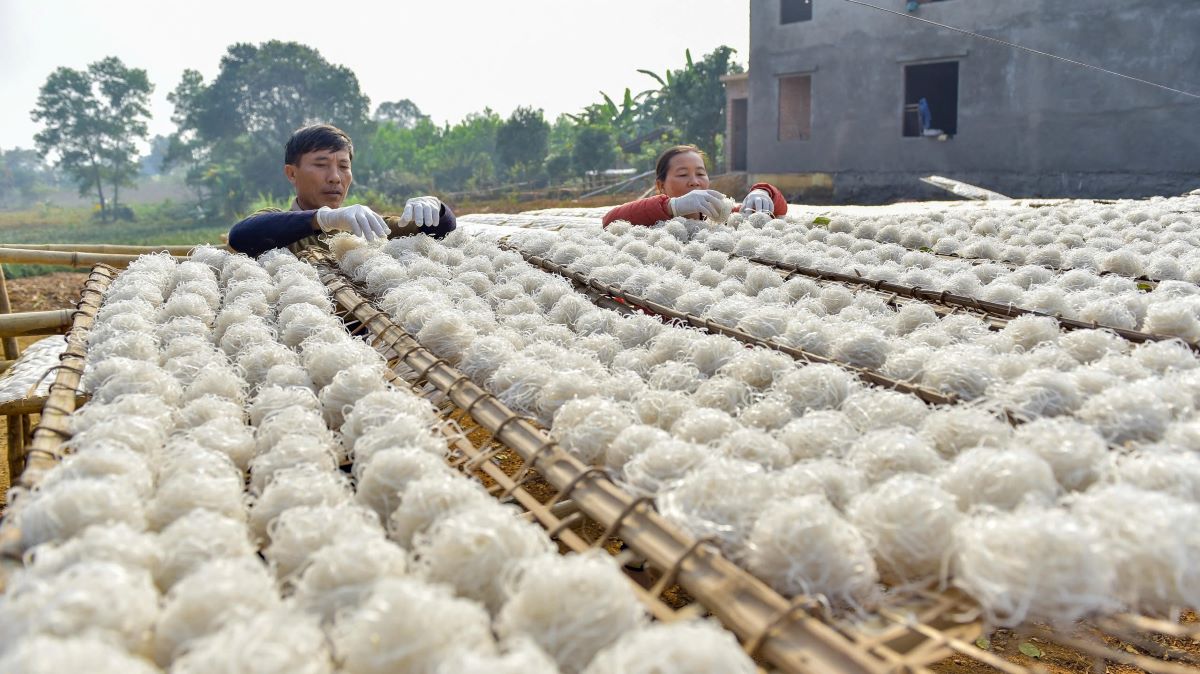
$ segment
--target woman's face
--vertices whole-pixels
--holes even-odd
[[[671,158],[669,162],[666,179],[657,183],[659,191],[671,197],[679,197],[697,189],[709,189],[709,180],[702,156],[695,152],[683,152]]]

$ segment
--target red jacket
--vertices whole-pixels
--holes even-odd
[[[649,226],[674,217],[670,212],[668,204],[669,198],[666,194],[660,194],[624,204],[611,209],[604,217],[602,221],[606,228],[612,221],[623,220],[635,225]],[[766,183],[756,183],[750,190],[759,189],[764,190],[770,194],[774,204],[774,213],[776,217],[786,214],[787,208],[787,201],[776,187]],[[734,207],[734,212],[740,211],[741,204]]]

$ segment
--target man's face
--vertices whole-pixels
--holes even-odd
[[[316,209],[325,206],[336,208],[341,206],[352,182],[351,159],[348,151],[318,150],[301,155],[295,165],[285,164],[285,174],[294,187],[298,204],[305,210]]]

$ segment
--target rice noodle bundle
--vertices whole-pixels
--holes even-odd
[[[273,479],[263,490],[262,494],[253,505],[250,514],[251,529],[258,540],[267,541],[269,525],[283,512],[296,506],[337,505],[349,502],[351,493],[347,479],[339,473],[332,473],[312,464],[302,464],[276,472]]]
[[[644,629],[628,632],[607,648],[598,653],[584,670],[584,674],[753,674],[759,670],[731,633],[717,623],[706,620],[653,623]]]
[[[10,650],[0,656],[0,671],[24,674],[59,674],[63,672],[87,672],[91,674],[157,674],[160,670],[146,660],[131,654],[124,648],[98,636],[75,636],[59,637],[47,635],[34,635],[15,642]]]
[[[377,582],[368,598],[358,609],[338,618],[332,630],[332,641],[344,671],[359,674],[389,674],[400,671],[416,674],[435,674],[440,664],[455,654],[469,649],[485,655],[495,654],[495,644],[488,615],[478,603],[453,597],[444,586],[429,585],[412,578],[386,578]]]
[[[59,637],[78,636],[94,636],[120,644],[132,652],[142,652],[158,611],[158,593],[147,570],[104,561],[83,561],[65,569],[59,574],[44,577],[18,573],[6,591],[0,618],[0,643],[7,645],[18,643],[26,637],[40,634]]]
[[[135,529],[124,523],[90,526],[78,535],[60,542],[53,542],[40,545],[26,552],[24,573],[45,577],[53,576],[74,565],[85,562],[112,562],[131,569],[142,569],[155,574],[163,560],[163,550],[159,541],[152,535]]]
[[[894,476],[855,498],[850,504],[848,517],[866,538],[885,580],[896,584],[934,577],[940,570],[943,558],[952,541],[953,529],[961,518],[954,496],[941,489],[935,479],[929,476],[904,474]]]
[[[117,478],[84,478],[65,481],[29,494],[10,492],[9,499],[12,505],[6,520],[17,527],[21,537],[21,546],[26,549],[45,542],[66,540],[93,525],[125,523],[135,530],[143,530],[147,527],[144,506],[136,491],[124,485]]]
[[[408,566],[407,555],[404,550],[383,538],[372,535],[361,539],[343,536],[314,552],[295,584],[294,599],[298,605],[321,618],[322,622],[331,623],[339,612],[355,608],[370,594],[374,582],[382,578],[404,576]]]
[[[596,554],[576,554],[554,559],[552,564],[545,558],[530,559],[515,565],[509,581],[509,598],[496,618],[496,631],[504,640],[524,635],[532,639],[553,658],[564,672],[573,673],[581,671],[597,652],[613,643],[625,633],[640,628],[646,621],[645,612],[625,577],[607,557]]]
[[[554,417],[551,434],[565,449],[588,465],[598,463],[604,456],[606,449],[622,430],[633,423],[632,415],[626,407],[601,397],[591,397],[571,401],[560,407]]]
[[[1064,626],[1091,612],[1115,609],[1112,599],[1116,574],[1113,561],[1103,548],[1101,536],[1094,526],[1059,508],[1029,507],[1010,512],[983,511],[964,520],[954,529],[953,583],[980,603],[992,625],[1015,626],[1033,618]]]
[[[223,624],[279,607],[280,601],[274,580],[256,556],[212,560],[202,565],[172,587],[154,626],[154,658],[163,667],[176,658],[196,640],[220,630]]]
[[[842,517],[821,494],[793,498],[772,504],[755,523],[748,535],[746,561],[748,568],[757,576],[785,595],[823,595],[835,604],[859,607],[873,598],[878,574],[866,541],[860,532]]]
[[[330,383],[321,390],[319,398],[326,423],[333,429],[341,428],[344,418],[344,413],[363,397],[368,394],[385,390],[387,386],[381,376],[380,366],[376,365],[359,365],[348,368],[337,374]]]
[[[843,456],[848,450],[859,434],[846,415],[838,411],[824,410],[809,413],[790,422],[774,432],[774,436],[788,447],[794,460],[801,460]]]
[[[677,483],[658,495],[657,503],[663,516],[697,536],[711,536],[717,539],[727,552],[737,552],[770,497],[770,482],[760,465],[721,457],[704,462],[682,477]]]
[[[442,518],[414,538],[412,548],[418,569],[430,580],[448,584],[461,596],[482,602],[493,613],[499,610],[506,598],[506,589],[501,581],[508,566],[521,560],[547,556],[555,552],[553,544],[540,527],[521,519],[513,509],[490,505],[486,507],[465,508]]]
[[[384,534],[377,515],[372,511],[352,503],[334,505],[298,506],[284,511],[269,525],[270,544],[262,552],[279,580],[287,582],[300,570],[313,553],[325,546],[343,538],[347,540],[362,541],[371,538],[382,538]]]
[[[412,447],[398,447],[380,451],[372,455],[360,472],[355,498],[357,502],[375,511],[381,521],[386,521],[400,503],[408,484],[426,476],[446,473],[449,469],[444,461],[431,453]]]
[[[221,558],[252,557],[256,551],[250,540],[249,531],[244,521],[208,509],[195,509],[176,520],[162,530],[158,536],[162,560],[155,574],[156,583],[164,591],[168,590],[177,582],[208,561]]]

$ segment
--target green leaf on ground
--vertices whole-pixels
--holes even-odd
[[[829,225],[831,221],[830,218],[823,216],[818,216],[813,220],[813,224],[825,226],[825,225]]]
[[[991,646],[991,643],[989,638],[985,636],[981,636],[974,641],[977,647],[983,650],[990,650]]]
[[[1026,656],[1034,658],[1039,658],[1043,656],[1043,651],[1035,645],[1028,642],[1024,642],[1019,645],[1019,651]]]

